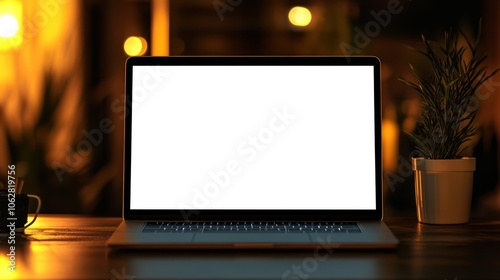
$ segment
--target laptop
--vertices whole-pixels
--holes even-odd
[[[197,249],[271,249],[394,248],[399,242],[382,220],[380,61],[375,57],[287,57],[132,57],[126,61],[126,88],[123,221],[105,244],[111,248]]]

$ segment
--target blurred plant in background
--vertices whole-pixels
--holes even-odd
[[[68,154],[67,148],[77,141],[78,133],[84,124],[83,80],[82,55],[80,24],[79,3],[71,1],[3,1],[0,7],[0,16],[11,15],[17,19],[17,28],[14,36],[16,40],[7,38],[0,42],[0,63],[2,70],[0,77],[0,183],[5,187],[6,172],[1,172],[10,164],[16,164],[16,176],[25,178],[25,191],[40,195],[47,203],[43,204],[42,212],[55,212],[59,209],[64,209],[70,212],[79,212],[80,205],[74,176],[66,176],[67,180],[58,182],[52,167],[52,162],[64,162]],[[75,171],[82,170],[87,162],[81,161],[73,166]],[[5,29],[15,27],[15,22],[8,26],[0,27]]]

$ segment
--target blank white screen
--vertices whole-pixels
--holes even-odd
[[[131,209],[375,209],[376,199],[374,107],[374,69],[370,66],[133,66],[133,101],[131,175]]]

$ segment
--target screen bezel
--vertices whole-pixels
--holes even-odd
[[[126,62],[125,119],[124,156],[123,191],[123,218],[127,220],[195,220],[199,221],[216,219],[221,220],[322,220],[382,219],[382,166],[381,143],[381,104],[380,61],[377,57],[371,56],[265,56],[228,57],[201,56],[191,57],[187,56],[177,57],[131,57]],[[220,66],[241,65],[297,66],[304,65],[316,66],[323,65],[348,66],[353,65],[374,66],[374,117],[375,137],[374,141],[375,151],[376,197],[376,209],[370,210],[205,210],[201,209],[171,210],[150,210],[130,209],[131,179],[132,103],[132,74],[133,66],[140,66],[172,65],[216,65]]]

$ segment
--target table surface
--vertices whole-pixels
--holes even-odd
[[[136,279],[231,279],[235,278],[248,279],[329,279],[333,278],[348,279],[444,279],[452,280],[473,279],[500,279],[500,219],[482,220],[474,219],[465,225],[441,226],[420,224],[413,218],[393,218],[384,220],[402,243],[394,250],[335,251],[331,253],[324,252],[320,257],[311,250],[291,251],[240,250],[220,251],[213,250],[207,251],[110,251],[103,244],[120,222],[122,218],[102,218],[78,216],[63,216],[41,215],[33,226],[25,230],[25,234],[16,236],[15,254],[16,272],[9,272],[9,259],[10,249],[5,236],[0,239],[0,279],[111,279],[115,280]]]

